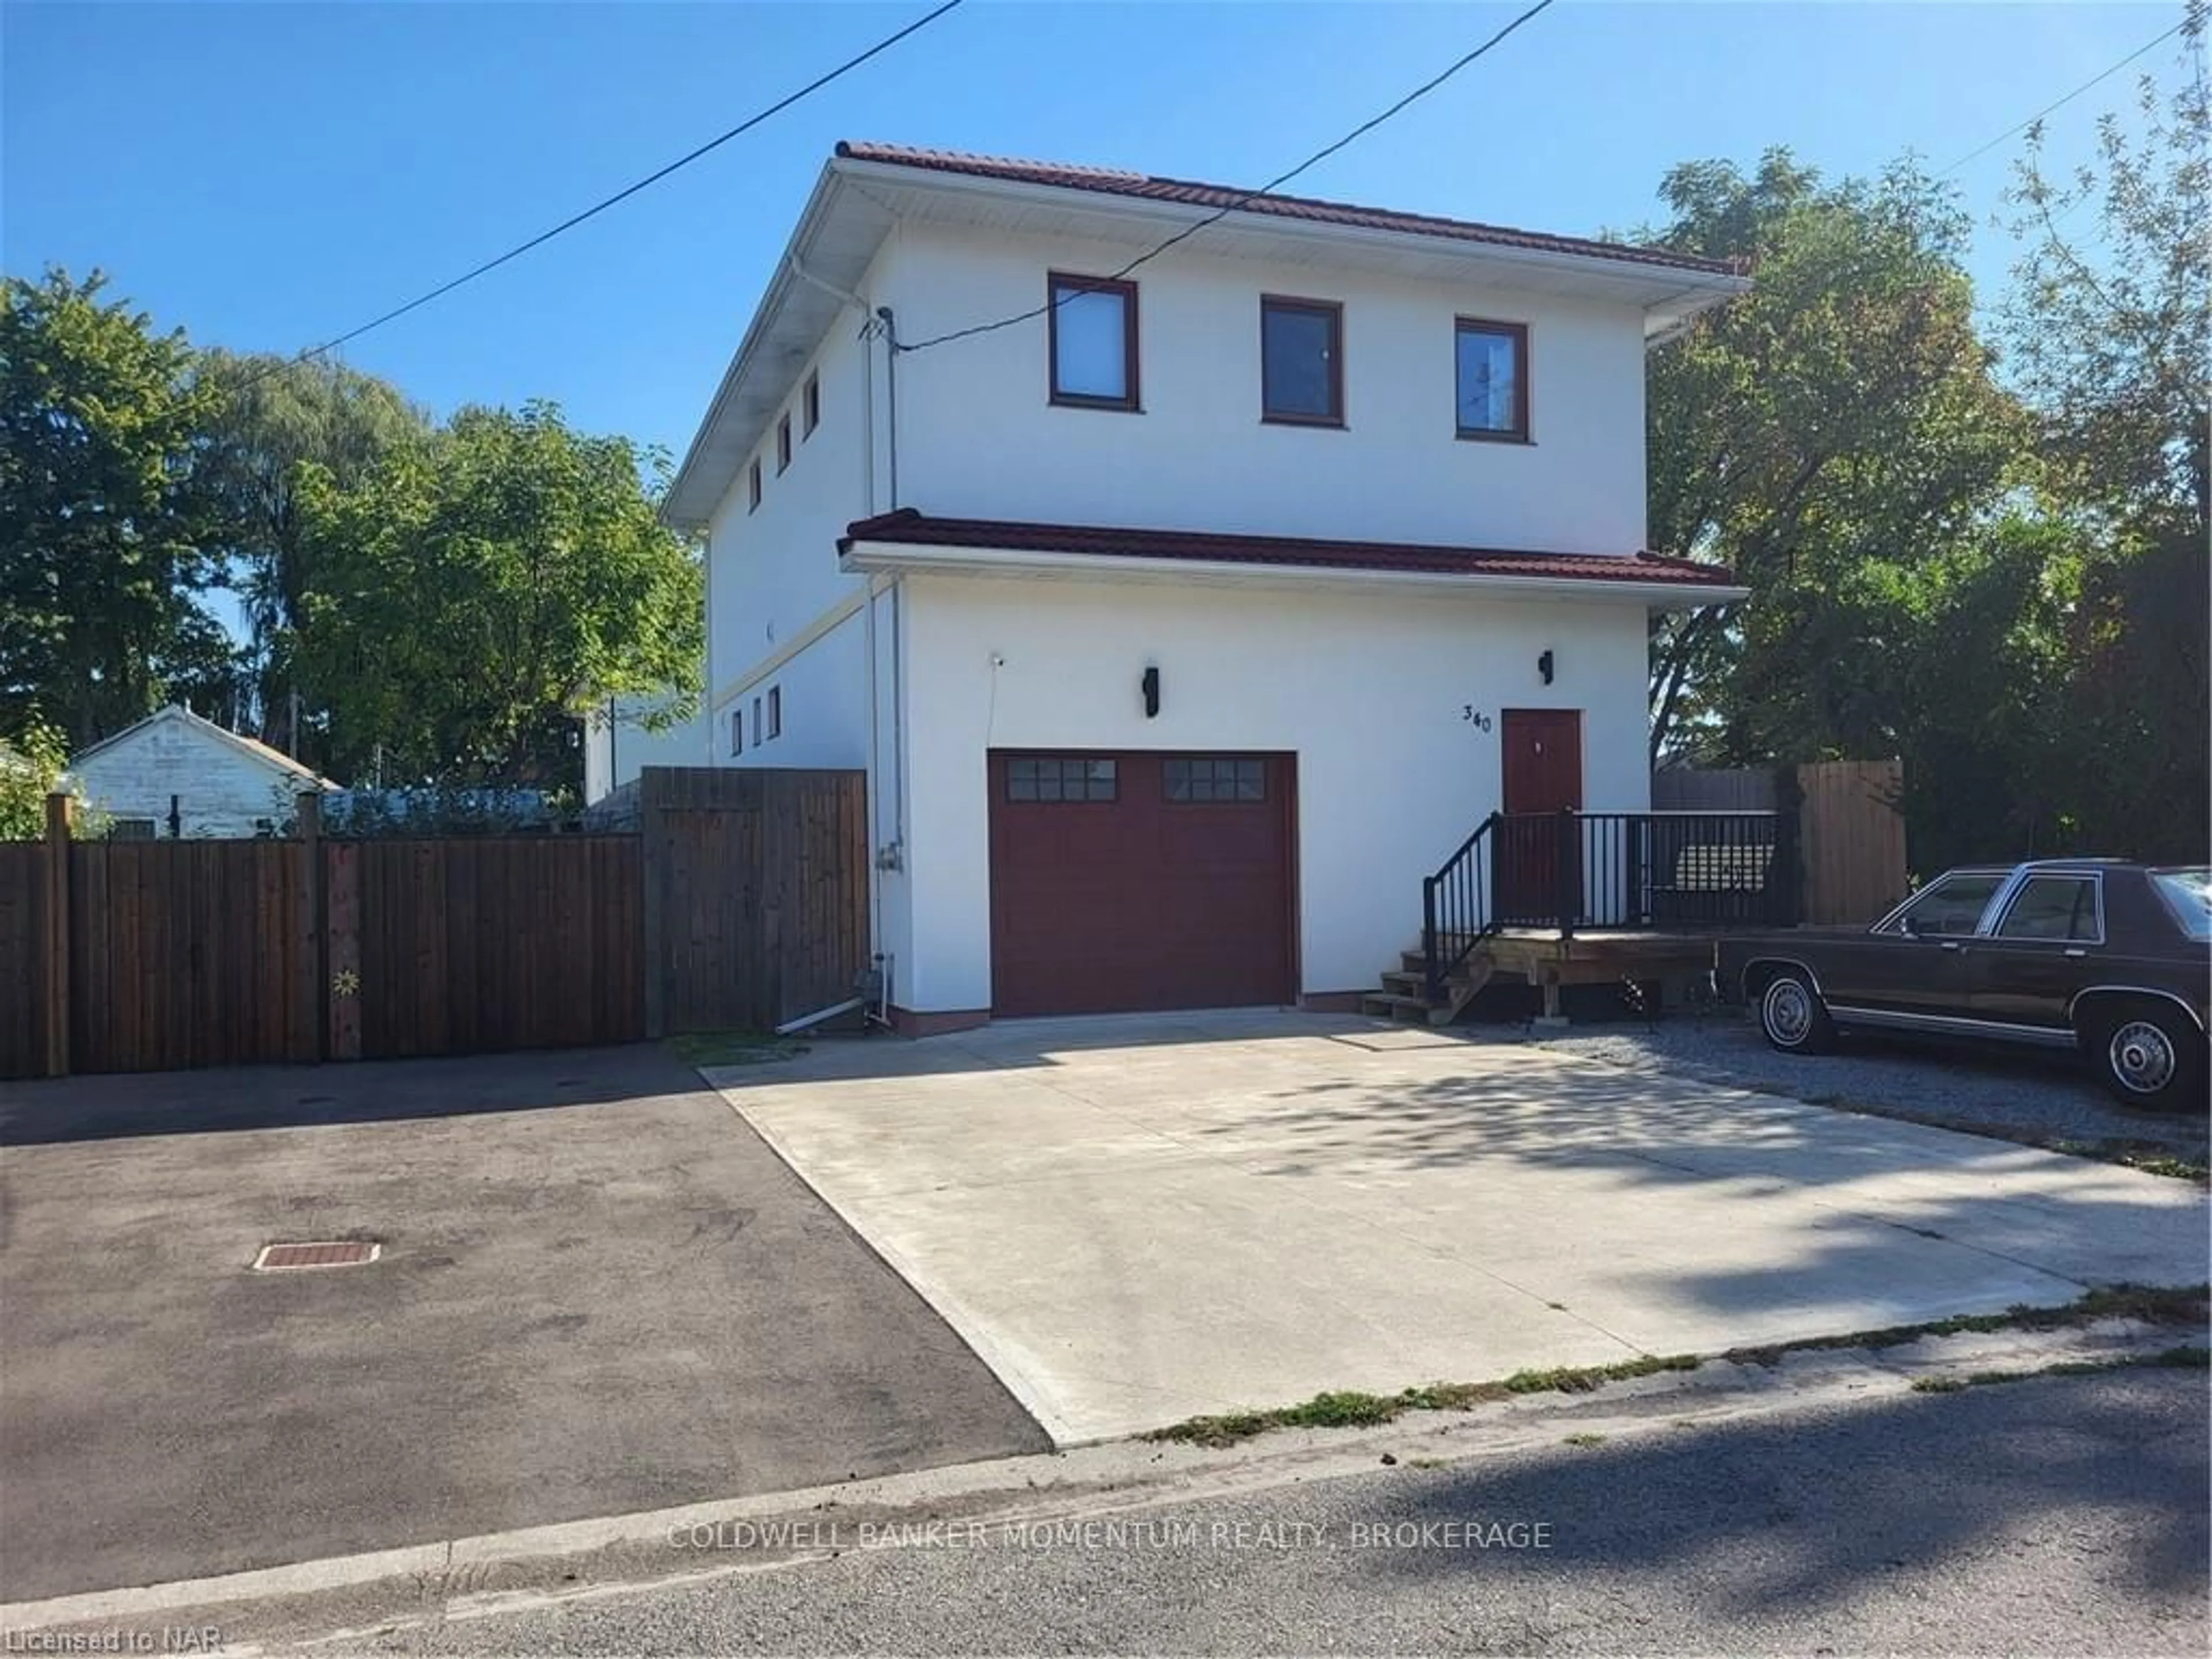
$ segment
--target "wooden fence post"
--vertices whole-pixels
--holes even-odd
[[[321,830],[321,796],[312,790],[295,796],[295,831],[302,855],[297,998],[293,1023],[292,1059],[319,1061],[327,1057],[329,973],[326,960],[327,911]]]
[[[43,968],[46,981],[45,1066],[46,1076],[65,1077],[70,1071],[70,841],[72,797],[58,790],[46,796],[45,881],[46,933]]]
[[[644,1019],[644,1036],[656,1041],[665,1035],[667,990],[667,923],[665,907],[671,854],[668,774],[660,768],[643,768],[636,782],[639,817]]]

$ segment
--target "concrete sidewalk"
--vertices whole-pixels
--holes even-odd
[[[2205,1278],[2205,1201],[2193,1185],[2040,1152],[1699,1084],[1654,1079],[1540,1051],[1347,1018],[1243,1012],[1013,1024],[912,1043],[825,1044],[787,1066],[709,1074],[741,1112],[953,1324],[1062,1443],[1159,1426],[1199,1413],[1293,1402],[1325,1389],[1500,1377],[1517,1369],[1731,1347],[2072,1298],[2092,1283],[2198,1283]]]
[[[0,1388],[0,1600],[168,1581],[1038,1449],[1045,1438],[974,1356],[684,1066],[641,1047],[459,1060],[75,1079],[9,1087],[0,1127],[9,1144],[0,1179],[6,1355]],[[249,1270],[264,1243],[352,1237],[381,1240],[384,1259],[370,1266],[280,1275]]]

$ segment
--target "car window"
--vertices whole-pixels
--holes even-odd
[[[2154,872],[2151,876],[2154,887],[2185,933],[2196,939],[2212,938],[2212,870],[2198,868]]]
[[[2098,882],[2086,877],[2038,876],[2028,878],[2009,903],[1996,931],[1998,938],[2028,940],[2094,941],[2100,938]]]
[[[1939,878],[1902,909],[1882,931],[1897,934],[1914,931],[1929,934],[1972,935],[1984,910],[2006,877],[2001,872],[1950,875]]]

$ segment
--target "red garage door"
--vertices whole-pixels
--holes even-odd
[[[1288,755],[994,751],[989,759],[994,1012],[999,1017],[1284,1004],[1293,1000],[1291,839],[1295,763]]]

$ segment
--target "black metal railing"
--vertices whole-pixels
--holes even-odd
[[[1427,994],[1440,1000],[1444,982],[1486,938],[1507,927],[1555,930],[1564,938],[1580,932],[1719,928],[1795,925],[1799,887],[1796,816],[1789,812],[1571,812],[1491,815],[1424,884],[1423,945]]]
[[[1472,953],[1483,938],[1497,932],[1501,925],[1489,915],[1494,870],[1495,832],[1503,815],[1492,812],[1435,873],[1424,878],[1423,946],[1425,995],[1431,1004],[1442,1002],[1444,981]]]

